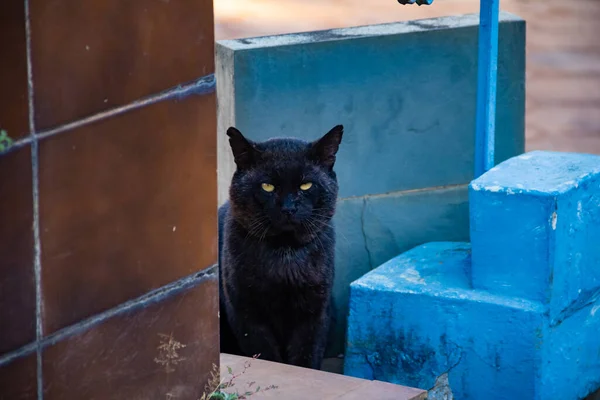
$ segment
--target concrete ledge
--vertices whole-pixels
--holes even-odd
[[[233,50],[248,50],[260,48],[299,45],[317,42],[339,41],[339,40],[412,33],[434,30],[444,30],[468,27],[478,27],[480,17],[476,14],[467,14],[465,15],[440,17],[420,20],[412,20],[400,23],[391,23],[345,28],[339,28],[321,31],[296,33],[229,40],[219,41],[225,46]],[[523,22],[521,18],[503,11],[502,21],[509,22]]]
[[[221,354],[221,379],[228,380],[231,376],[230,372],[240,376],[233,380],[234,386],[227,389],[228,393],[236,391],[243,394],[248,390],[255,391],[259,386],[263,389],[274,384],[278,388],[258,393],[255,398],[267,399],[265,398],[292,400],[323,399],[330,399],[359,400],[375,398],[379,400],[426,400],[426,393],[422,390],[381,382],[353,378],[341,375],[280,364],[256,359],[252,359],[225,354]]]

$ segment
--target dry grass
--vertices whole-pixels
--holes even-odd
[[[258,393],[278,388],[274,385],[270,385],[264,388],[255,384],[257,382],[248,382],[242,392],[232,389],[235,385],[235,380],[244,374],[252,366],[251,361],[246,361],[241,372],[237,374],[229,367],[227,377],[221,378],[220,369],[216,364],[213,364],[213,368],[211,372],[211,376],[205,388],[205,392],[199,400],[245,400]],[[257,360],[258,356],[257,355],[252,358]]]

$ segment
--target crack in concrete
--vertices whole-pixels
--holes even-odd
[[[458,359],[443,372],[436,377],[434,384],[431,388],[427,390],[428,394],[428,398],[432,400],[453,400],[454,396],[450,384],[449,379],[449,375],[453,369],[457,367],[461,363],[463,355],[463,350],[461,346],[454,344],[455,347],[460,351],[459,354]]]
[[[363,206],[361,212],[361,229],[363,237],[365,249],[366,250],[369,262],[369,269],[372,270],[373,268],[373,264],[372,255],[368,245],[368,241],[365,226],[365,215],[367,203],[367,198],[363,198]]]
[[[371,371],[370,378],[371,379],[375,379],[375,367],[373,364],[370,359],[370,355],[369,354],[365,354],[364,356],[366,363],[369,367]]]
[[[444,371],[438,375],[434,382],[432,387],[429,389],[427,391],[429,398],[433,400],[452,400],[454,397],[450,383],[449,376],[453,369],[457,367],[461,363],[463,356],[464,351],[463,348],[455,343],[452,343],[454,349],[448,353],[449,360],[455,352],[458,351],[458,359],[453,363]]]
[[[445,371],[440,375],[446,374],[449,374],[452,370],[458,366],[462,360],[463,355],[463,351],[461,347],[461,346],[456,345],[457,349],[461,350],[460,351],[458,358],[458,360],[453,364]]]
[[[583,291],[583,292],[556,316],[550,323],[550,327],[553,328],[561,324],[565,320],[579,311],[583,309],[596,303],[600,298],[600,288],[595,288],[595,289]]]

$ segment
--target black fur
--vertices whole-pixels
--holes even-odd
[[[219,209],[219,247],[221,352],[249,356],[259,355],[263,359],[317,369],[321,366],[330,325],[332,300],[331,295],[334,273],[335,232],[330,219],[334,216],[338,188],[336,176],[333,168],[337,151],[343,135],[343,126],[337,126],[316,142],[310,143],[295,139],[273,139],[260,143],[249,142],[235,127],[227,131],[237,167],[230,188],[230,201]],[[275,187],[270,193],[261,188],[264,182]],[[301,190],[300,186],[309,181],[313,185],[307,190]]]

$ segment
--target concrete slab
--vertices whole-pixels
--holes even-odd
[[[318,399],[327,400],[340,399],[349,400],[371,398],[376,398],[380,400],[426,400],[426,393],[422,390],[381,382],[359,379],[336,374],[280,364],[256,359],[252,359],[225,354],[221,354],[221,379],[227,379],[231,376],[229,368],[234,375],[240,375],[233,380],[234,385],[226,390],[230,392],[238,391],[242,393],[248,390],[255,390],[259,385],[262,389],[273,385],[278,388],[254,394],[251,399],[276,399],[297,400]]]

